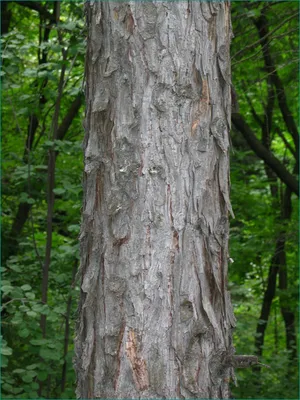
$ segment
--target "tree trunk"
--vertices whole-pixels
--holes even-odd
[[[77,394],[79,398],[229,398],[229,381],[232,370],[227,355],[233,351],[231,331],[235,324],[227,283],[228,241],[228,210],[232,213],[229,198],[229,135],[231,114],[230,65],[229,49],[231,34],[230,10],[227,2],[90,2],[86,4],[88,31],[88,45],[86,63],[86,121],[83,223],[81,233],[81,294],[76,342]]]

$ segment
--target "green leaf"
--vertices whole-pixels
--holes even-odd
[[[31,290],[32,288],[30,285],[26,284],[22,286],[21,287],[22,290],[27,291]]]
[[[13,387],[11,391],[13,394],[21,394],[19,393],[23,392],[24,389],[21,387]]]
[[[39,353],[41,357],[45,360],[53,360],[58,361],[60,358],[60,354],[52,349],[45,348],[41,348]]]
[[[28,94],[24,94],[20,96],[19,99],[21,101],[25,101],[32,98],[32,96]]]
[[[35,391],[32,391],[28,392],[28,398],[31,399],[37,399],[39,397],[37,392]],[[33,385],[34,384],[29,385],[32,387]]]
[[[41,312],[43,309],[44,305],[40,304],[35,304],[32,306],[32,310],[38,313],[42,313]]]
[[[13,53],[10,52],[6,50],[6,51],[2,53],[2,58],[5,59],[9,59],[13,57]]]
[[[58,44],[51,44],[51,46],[50,46],[52,51],[55,52],[61,52],[62,46]]]
[[[30,339],[30,343],[33,345],[38,345],[36,346],[45,345],[49,342],[48,341],[47,339],[32,339],[31,341]]]
[[[21,377],[23,381],[23,382],[27,383],[31,383],[33,379],[33,377],[27,374],[23,375]]]
[[[28,337],[30,333],[28,329],[27,328],[23,328],[25,329],[19,330],[18,335],[23,338],[24,338]]]
[[[56,194],[61,195],[59,194],[63,194],[67,191],[63,188],[56,188],[52,190],[54,191],[53,192]]]
[[[27,372],[23,369],[17,369],[13,370],[13,373],[20,374],[24,374],[22,373]]]
[[[75,29],[76,27],[76,23],[75,21],[71,21],[66,23],[60,24],[59,23],[59,28],[65,29],[69,31],[71,31]]]
[[[47,347],[51,349],[52,348],[53,349],[57,348],[57,344],[55,343],[51,343],[51,342],[47,344]]]
[[[38,74],[38,78],[44,78],[48,76],[49,74],[49,72],[44,70],[45,71],[39,71]]]
[[[1,349],[1,354],[7,356],[8,356],[12,355],[12,351],[13,352],[11,348],[7,346],[2,346]]]
[[[19,308],[20,311],[25,312],[29,311],[31,309],[29,307],[25,305],[21,305]]]
[[[23,297],[23,291],[18,287],[14,287],[10,294],[11,297],[17,299],[19,299]]]
[[[48,148],[50,148],[54,146],[55,142],[53,141],[47,140],[44,142],[44,146]]]
[[[80,229],[80,225],[79,224],[75,224],[73,225],[69,225],[68,227],[68,231],[72,232],[79,233]]]
[[[38,314],[36,312],[32,311],[28,311],[26,314],[31,317],[35,318]]]
[[[32,292],[26,292],[25,295],[28,299],[33,300],[35,299],[35,294]]]
[[[46,380],[48,376],[48,372],[46,371],[40,371],[37,376],[38,380],[43,382],[44,381]]]
[[[33,382],[31,385],[31,388],[34,389],[38,389],[39,388],[39,384],[37,382]],[[32,398],[37,398],[35,397],[29,397]]]
[[[1,285],[2,283],[2,287],[6,285],[11,286],[11,281],[7,280],[2,280]]]
[[[43,305],[41,310],[40,313],[44,315],[48,315],[50,313],[50,309],[48,305]]]
[[[13,289],[13,287],[8,285],[5,285],[1,287],[2,292],[5,294],[9,294]]]
[[[23,108],[18,109],[17,115],[27,115],[29,113],[29,109],[27,107],[23,107]],[[16,88],[15,85],[11,85],[12,88]]]
[[[61,283],[65,282],[66,281],[68,276],[65,274],[60,274],[55,276],[55,281]]]
[[[46,314],[48,315],[47,320],[47,321],[51,322],[55,322],[58,321],[59,317],[57,314],[58,313],[53,312],[48,313],[50,314]]]
[[[30,204],[34,204],[35,202],[36,201],[32,198],[28,196],[30,195],[26,194],[28,193],[22,192],[20,196],[20,201],[24,203]],[[29,173],[25,172],[22,177],[24,177],[24,179],[27,179],[28,175],[28,174]]]
[[[2,355],[1,358],[1,367],[3,368],[7,367],[8,363],[8,358],[4,355]]]
[[[40,366],[37,364],[32,364],[28,366],[26,366],[27,371],[28,370],[33,370],[38,368]]]
[[[16,264],[13,264],[9,266],[10,269],[16,272],[21,272],[22,270],[20,266]]]
[[[22,313],[18,312],[18,314],[17,312],[11,321],[12,324],[14,325],[18,325],[22,323],[23,323],[23,318]],[[19,308],[20,310],[20,307]]]
[[[33,370],[27,370],[26,373],[26,375],[32,377],[32,378],[36,376],[38,372]]]
[[[7,383],[4,383],[2,386],[3,389],[8,392],[12,392],[13,386]]]
[[[28,69],[30,68],[26,69],[23,72],[23,76],[25,77],[29,77],[33,78],[37,76],[37,70],[35,69]]]

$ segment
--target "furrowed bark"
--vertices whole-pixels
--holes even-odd
[[[229,398],[229,382],[234,366],[222,362],[224,354],[232,348],[231,330],[235,323],[227,283],[228,235],[228,212],[232,213],[229,197],[229,136],[231,113],[230,65],[229,48],[231,29],[229,6],[227,2],[92,2],[86,3],[89,36],[86,65],[86,119],[83,223],[81,231],[81,294],[76,342],[77,397],[85,398]]]

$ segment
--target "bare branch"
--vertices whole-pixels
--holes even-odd
[[[269,32],[265,35],[255,42],[245,47],[236,53],[232,56],[232,59],[238,56],[248,50],[253,48],[262,43],[262,41],[266,40],[266,38],[273,34],[275,32],[292,19],[298,16],[300,12],[296,12],[298,13],[293,14],[283,21],[275,28],[273,30]]]

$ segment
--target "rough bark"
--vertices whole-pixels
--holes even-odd
[[[77,397],[85,398],[229,398],[229,381],[235,364],[228,361],[232,352],[232,329],[235,324],[227,283],[228,237],[228,212],[232,213],[229,197],[229,135],[231,114],[230,65],[229,49],[231,34],[230,10],[227,2],[101,2],[89,1],[86,5],[88,29],[88,44],[86,64],[86,120],[83,222],[81,232],[81,294],[76,342]]]

